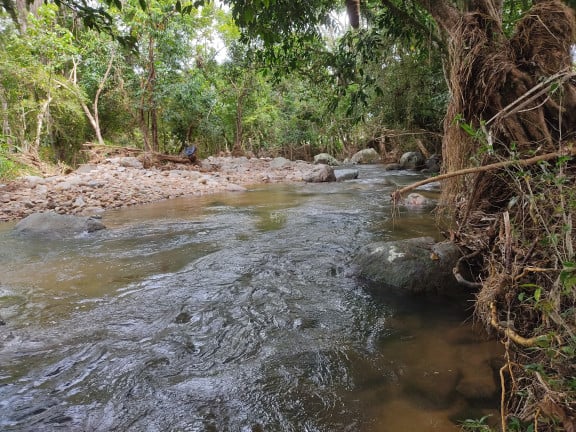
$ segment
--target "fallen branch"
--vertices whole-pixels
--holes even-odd
[[[398,202],[404,193],[411,191],[421,186],[437,181],[468,174],[486,172],[503,168],[515,165],[521,167],[529,166],[539,162],[552,160],[564,156],[576,156],[576,147],[572,147],[563,152],[555,152],[537,156],[527,159],[513,160],[509,160],[482,166],[468,168],[432,177],[419,181],[393,192],[391,195],[393,202]]]

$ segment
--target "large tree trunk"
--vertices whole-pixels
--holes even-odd
[[[28,12],[35,16],[39,8],[43,3],[43,0],[1,0],[0,4],[9,14],[21,34],[25,33],[27,29],[28,19]]]
[[[472,0],[467,11],[457,11],[448,0],[417,0],[432,15],[450,42],[448,71],[451,96],[444,125],[443,152],[444,171],[453,172],[474,166],[494,164],[491,169],[466,170],[466,174],[443,181],[442,200],[446,211],[441,214],[452,217],[449,229],[452,238],[476,257],[473,266],[479,273],[473,283],[481,289],[476,295],[476,313],[489,329],[494,329],[510,343],[508,372],[514,379],[501,382],[512,387],[501,389],[507,400],[502,406],[502,429],[505,430],[509,413],[528,421],[535,416],[541,431],[563,430],[576,431],[576,403],[561,390],[552,392],[542,378],[538,380],[518,367],[529,363],[542,364],[551,381],[576,374],[573,358],[551,360],[542,349],[524,353],[523,348],[534,348],[542,334],[554,334],[548,352],[560,352],[574,335],[574,319],[568,323],[555,317],[573,315],[576,299],[575,293],[557,294],[562,285],[562,266],[574,261],[574,227],[576,223],[572,194],[576,186],[576,169],[566,148],[576,138],[576,81],[572,66],[571,49],[575,40],[576,25],[573,11],[558,0],[535,0],[532,8],[518,21],[511,38],[504,33],[502,23],[502,0]],[[522,301],[527,286],[536,287],[549,309]],[[565,155],[546,166],[530,166],[513,160],[544,160],[546,154]],[[519,397],[516,386],[521,380],[526,397]]]
[[[538,1],[527,15],[518,22],[514,35],[507,39],[502,28],[502,0],[478,0],[471,2],[467,12],[461,12],[445,0],[420,0],[421,6],[428,10],[451,41],[449,49],[449,81],[451,97],[445,120],[445,135],[443,143],[444,169],[449,172],[469,167],[473,158],[480,158],[480,164],[489,163],[494,156],[487,153],[480,155],[482,141],[469,133],[470,129],[485,129],[484,145],[493,147],[497,155],[508,157],[512,147],[522,155],[540,154],[556,150],[554,146],[560,141],[566,141],[574,136],[576,129],[576,87],[570,77],[572,61],[570,51],[574,38],[574,15],[570,9],[557,0]],[[444,188],[444,202],[451,203],[476,183],[476,177],[457,178]],[[477,195],[490,199],[491,192],[503,199],[507,197],[485,182],[491,190],[477,191]],[[557,84],[559,90],[554,93],[548,90]],[[549,80],[548,86],[541,86],[544,80]],[[479,204],[469,200],[468,206]],[[492,201],[490,205],[502,205]],[[466,132],[463,123],[468,126]]]

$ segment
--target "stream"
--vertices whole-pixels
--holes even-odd
[[[440,239],[429,210],[392,209],[389,197],[393,189],[421,178],[412,172],[385,172],[379,165],[361,166],[359,180],[320,184],[258,185],[248,191],[178,199],[106,212],[102,218],[107,230],[63,240],[24,239],[11,234],[13,223],[0,225],[0,317],[5,324],[0,326],[0,431],[319,431],[389,431],[458,431],[461,421],[493,413],[498,395],[470,397],[474,379],[491,381],[499,345],[484,340],[471,321],[473,302],[388,295],[375,297],[352,273],[349,265],[357,249],[366,243],[428,235]],[[423,193],[433,197],[437,191],[428,190]]]

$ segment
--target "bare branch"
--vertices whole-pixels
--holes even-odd
[[[576,156],[576,147],[572,147],[563,152],[555,152],[537,156],[531,158],[518,160],[508,160],[488,165],[468,168],[428,178],[404,187],[396,191],[391,194],[393,200],[396,201],[400,200],[403,194],[426,184],[447,179],[450,178],[468,174],[486,172],[516,165],[522,167],[529,166],[537,163],[543,161],[553,160],[562,156]]]

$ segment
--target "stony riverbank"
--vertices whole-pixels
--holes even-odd
[[[36,176],[26,176],[14,181],[0,185],[0,221],[8,221],[22,218],[32,213],[51,210],[61,214],[93,215],[108,209],[123,207],[169,199],[187,195],[200,195],[224,191],[244,191],[246,185],[268,183],[314,181],[324,181],[325,174],[320,166],[300,161],[293,162],[283,158],[254,158],[210,157],[202,161],[199,165],[183,164],[172,164],[147,168],[135,157],[117,157],[107,159],[101,163],[83,165],[70,174],[46,177]]]

